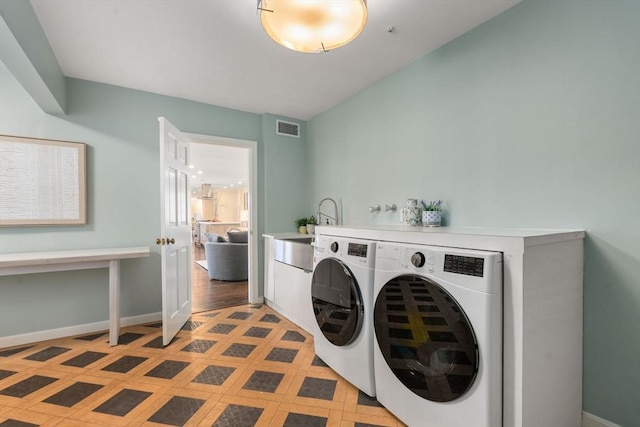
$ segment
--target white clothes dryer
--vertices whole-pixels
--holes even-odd
[[[502,426],[502,253],[431,246],[378,242],[376,249],[376,264],[374,294],[374,368],[378,401],[410,427],[493,427]]]
[[[373,366],[373,323],[372,319],[374,266],[376,243],[372,241],[330,236],[320,235],[316,239],[314,253],[314,268],[311,289],[311,296],[315,320],[313,329],[315,352],[329,367],[367,395],[375,396],[375,386]]]

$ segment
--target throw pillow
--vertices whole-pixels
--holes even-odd
[[[208,243],[209,242],[225,242],[224,238],[223,237],[218,235],[215,233],[207,233],[206,235]]]
[[[248,243],[248,231],[237,231],[235,232],[228,232],[228,234],[229,242],[234,243]]]

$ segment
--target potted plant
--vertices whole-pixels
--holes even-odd
[[[302,217],[304,218],[297,219],[295,222],[298,228],[299,233],[302,234],[307,234],[307,223],[308,221],[306,217]]]
[[[313,215],[308,218],[306,228],[307,226],[307,233],[310,234],[314,234],[315,232],[315,225],[318,223]]]
[[[442,200],[438,200],[436,201],[429,201],[428,203],[424,201],[421,202],[422,206],[422,222],[424,226],[441,226],[442,210]]]

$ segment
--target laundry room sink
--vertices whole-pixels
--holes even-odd
[[[305,237],[303,238],[287,238],[280,239],[276,238],[274,248],[275,250],[274,259],[279,262],[309,271],[312,271],[313,267],[313,237]]]

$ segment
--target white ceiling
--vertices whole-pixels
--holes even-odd
[[[360,36],[347,46],[323,54],[304,54],[288,50],[273,42],[262,30],[256,10],[257,0],[30,0],[65,76],[152,92],[260,114],[271,113],[307,121],[338,104],[383,77],[391,74],[514,5],[521,0],[368,0],[368,22]],[[395,31],[386,31],[392,25]]]
[[[191,189],[196,192],[195,197],[201,196],[200,191],[202,184],[210,184],[217,189],[231,189],[248,186],[249,174],[249,149],[237,147],[199,143],[190,143],[190,154],[192,161],[190,166],[193,166],[190,181]]]

